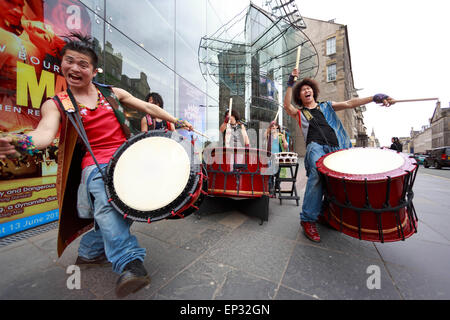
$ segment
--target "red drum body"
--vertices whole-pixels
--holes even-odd
[[[115,209],[125,217],[136,221],[149,223],[165,219],[173,219],[184,218],[197,210],[207,191],[206,173],[199,159],[195,156],[194,147],[190,140],[186,139],[175,131],[155,130],[133,136],[116,151],[108,165],[106,173],[108,181],[104,186],[110,202]]]
[[[324,217],[332,227],[350,236],[364,240],[378,242],[392,242],[406,239],[417,232],[417,216],[412,202],[413,194],[412,188],[418,169],[416,161],[405,154],[388,149],[366,148],[351,148],[330,153],[320,158],[316,164],[324,183]]]
[[[270,155],[266,150],[238,148],[210,148],[204,150],[203,157],[204,164],[208,175],[208,195],[214,196],[238,198],[258,198],[269,194],[268,182],[271,174]]]

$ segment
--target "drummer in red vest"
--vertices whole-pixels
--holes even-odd
[[[300,82],[294,83],[300,73],[295,68],[288,79],[288,85],[284,100],[284,110],[297,121],[303,134],[306,144],[305,167],[308,178],[304,194],[302,210],[300,214],[301,226],[306,237],[315,242],[320,242],[320,237],[315,222],[325,222],[322,212],[323,186],[316,165],[317,160],[324,155],[334,151],[352,147],[350,139],[335,111],[355,108],[373,102],[389,107],[392,103],[393,99],[384,94],[377,94],[373,96],[364,98],[355,98],[341,102],[327,101],[318,103],[319,88],[318,83],[312,79],[306,78]],[[292,100],[299,108],[292,105]]]
[[[174,124],[168,121],[164,121],[158,118],[152,118],[150,114],[146,114],[141,120],[141,131],[144,132],[151,130],[167,129],[171,131],[175,130]],[[154,92],[150,92],[147,96],[145,100],[150,103],[158,106],[164,110],[164,102],[160,94]]]
[[[72,33],[62,51],[61,69],[70,90],[59,93],[54,97],[44,102],[41,108],[41,119],[36,129],[26,134],[18,135],[10,134],[0,139],[0,159],[18,153],[35,155],[51,144],[60,129],[60,138],[58,162],[57,187],[60,217],[58,237],[58,255],[60,256],[71,241],[87,231],[81,240],[75,265],[84,266],[112,263],[113,271],[120,275],[116,284],[116,295],[121,298],[150,284],[150,278],[143,264],[147,249],[140,247],[135,236],[130,233],[131,220],[125,218],[111,206],[107,198],[104,185],[102,169],[106,167],[112,155],[126,141],[130,131],[123,113],[122,105],[130,107],[159,119],[192,129],[192,125],[188,122],[174,117],[158,106],[136,98],[123,89],[94,83],[93,79],[97,73],[98,56],[94,50],[92,39],[77,33]],[[93,157],[90,152],[81,153],[82,148],[77,143],[78,137],[85,134],[80,130],[76,130],[71,122],[76,114],[81,115],[81,121],[86,133],[85,137],[89,142]],[[70,114],[67,110],[75,110]],[[95,158],[99,166],[95,165]]]

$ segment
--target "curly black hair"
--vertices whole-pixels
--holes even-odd
[[[159,107],[163,109],[164,107],[164,103],[163,99],[160,94],[159,94],[155,92],[150,92],[146,97],[145,101],[149,102],[150,96],[152,99],[154,104],[158,105]]]
[[[313,91],[313,96],[316,103],[320,92],[318,83],[314,80],[310,78],[305,78],[300,82],[294,85],[292,96],[294,101],[298,106],[303,106],[302,102],[300,98],[300,94],[301,88],[305,85],[307,85],[311,87]]]

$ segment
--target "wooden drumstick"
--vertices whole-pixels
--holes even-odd
[[[426,101],[435,100],[439,100],[439,98],[423,98],[419,99],[412,99],[396,100],[391,100],[391,103],[408,102]]]
[[[297,51],[296,64],[295,69],[298,71],[300,59],[301,51],[301,45],[299,45],[297,49]],[[295,77],[295,81],[297,78],[298,77]]]
[[[193,132],[204,137],[208,140],[211,141],[211,139],[209,137],[202,133],[194,129],[192,129]]]
[[[274,120],[272,121],[275,122],[276,122],[279,115],[280,109],[278,109],[277,113]]]
[[[231,126],[230,121],[231,123],[232,105],[232,98],[230,98],[228,114],[228,121],[226,126],[225,137],[225,145],[228,146],[230,141],[231,130]]]

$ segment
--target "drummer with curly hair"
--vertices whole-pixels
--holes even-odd
[[[323,222],[322,211],[323,187],[316,165],[317,160],[326,154],[338,150],[352,147],[349,137],[336,113],[338,111],[355,108],[373,102],[389,107],[393,103],[393,99],[384,94],[377,94],[373,96],[362,98],[355,98],[341,102],[327,101],[318,103],[319,89],[318,83],[314,79],[306,78],[299,82],[295,82],[299,74],[298,70],[294,69],[289,77],[287,90],[284,99],[284,108],[288,115],[296,120],[303,134],[306,145],[305,166],[307,178],[307,182],[304,194],[302,210],[300,214],[301,226],[306,237],[315,242],[320,242],[320,236],[317,229],[316,222]],[[291,104],[292,99],[299,109]]]
[[[109,203],[105,190],[102,169],[106,167],[113,154],[129,138],[130,128],[122,110],[124,105],[163,120],[193,129],[190,123],[174,117],[158,106],[139,99],[122,89],[92,82],[97,73],[98,56],[93,48],[92,38],[73,32],[62,50],[61,70],[70,90],[59,93],[54,97],[44,102],[41,108],[41,119],[36,129],[25,135],[10,135],[0,138],[0,159],[17,154],[35,155],[50,145],[60,129],[57,182],[57,188],[60,217],[58,237],[58,255],[61,256],[66,247],[76,238],[86,232],[80,242],[76,264],[80,266],[86,266],[111,263],[114,272],[120,274],[116,286],[116,295],[121,298],[150,284],[150,278],[143,264],[147,249],[140,247],[135,236],[130,233],[131,220],[125,218]],[[76,141],[84,134],[79,132],[71,122],[72,114],[79,114],[92,152],[80,152],[87,149]]]
[[[164,121],[158,118],[152,118],[151,114],[146,114],[141,120],[141,131],[146,132],[150,130],[155,130],[166,129],[172,131],[176,130],[174,124],[168,121]],[[163,99],[159,93],[155,92],[150,92],[147,96],[145,100],[150,103],[155,104],[164,110],[164,103]]]

